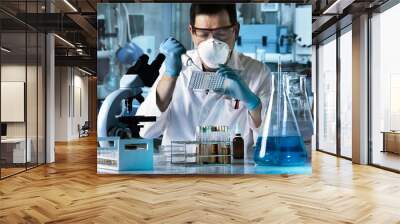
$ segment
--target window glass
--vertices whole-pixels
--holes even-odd
[[[318,100],[318,149],[321,150],[332,153],[336,153],[336,83],[336,40],[334,39],[319,46],[318,51]]]

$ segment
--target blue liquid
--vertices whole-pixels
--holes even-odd
[[[258,137],[256,146],[254,154],[254,160],[257,165],[266,166],[299,166],[307,164],[307,152],[305,147],[304,142],[301,136],[287,136],[281,137]],[[266,141],[266,148],[262,148],[263,141]]]

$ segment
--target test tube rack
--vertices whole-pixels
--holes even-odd
[[[139,139],[135,138],[127,139],[121,139],[118,137],[99,137],[97,142],[106,142],[105,146],[97,148],[97,169],[111,170],[116,171],[132,171],[153,170],[154,139]]]
[[[230,141],[171,141],[171,164],[182,165],[196,166],[201,165],[230,165],[232,161],[231,145]]]

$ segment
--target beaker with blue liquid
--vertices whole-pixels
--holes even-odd
[[[268,103],[263,120],[263,123],[260,128],[255,150],[254,153],[254,160],[257,165],[264,166],[301,166],[306,164],[308,160],[307,155],[307,151],[301,134],[298,125],[292,106],[285,90],[286,87],[284,78],[281,72],[273,73],[272,74],[271,96]]]

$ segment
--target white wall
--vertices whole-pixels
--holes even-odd
[[[88,78],[86,77],[80,76],[84,74],[80,72],[78,70],[75,70],[74,81],[73,85],[74,87],[74,91],[72,92],[73,96],[71,96],[74,102],[73,103],[74,107],[72,109],[73,120],[72,118],[70,127],[72,127],[71,132],[72,139],[73,138],[78,138],[78,134],[79,135],[77,126],[79,125],[83,125],[85,121],[88,121]],[[78,75],[75,73],[78,71]]]
[[[27,107],[27,111],[28,133],[28,137],[30,137],[31,129],[35,131],[36,136],[36,124],[37,118],[36,109],[37,103],[36,90],[36,82],[38,81],[32,79],[30,75],[36,75],[36,67],[32,66],[28,66],[16,64],[6,64],[1,66],[1,82],[22,82],[27,83],[25,79],[26,77],[26,70],[28,73],[28,83],[29,87],[34,86],[35,88],[27,88]],[[25,137],[25,130],[26,122],[7,122],[7,133],[8,137]],[[1,110],[8,110],[8,108],[1,108]],[[43,105],[39,105],[40,108]]]
[[[69,83],[68,68],[66,67],[56,67],[55,70],[55,125],[56,123],[55,130],[55,141],[66,141],[68,138],[68,127],[67,123],[69,114],[68,113],[68,106],[69,108],[68,99],[69,101],[68,90]]]
[[[13,64],[9,64],[7,65],[2,65],[1,68],[1,81],[15,81],[26,82],[25,77],[26,73],[26,69],[25,65]],[[7,123],[7,137],[14,137],[18,138],[21,137],[25,137],[25,129],[26,125],[25,122],[9,122],[11,123]],[[7,108],[1,108],[1,110],[7,110]]]
[[[45,95],[44,97],[45,90],[43,89],[44,85],[44,75],[40,66],[36,67],[37,66],[13,63],[15,64],[3,64],[1,67],[1,82],[24,82],[26,86],[26,108],[24,101],[20,112],[27,115],[26,120],[21,122],[7,122],[7,137],[12,138],[24,138],[25,134],[29,140],[29,146],[31,149],[32,161],[35,162],[38,157],[40,163],[44,163],[45,137],[44,139],[45,133],[44,103]],[[12,108],[8,107],[1,107],[2,112],[13,113]],[[7,97],[2,94],[2,98]],[[25,93],[23,89],[21,94]]]
[[[79,136],[78,129],[78,125],[83,125],[88,119],[88,78],[82,75],[85,75],[75,68],[69,67],[56,67],[56,78],[55,109],[56,130],[55,137],[55,141],[67,141],[77,139]]]

